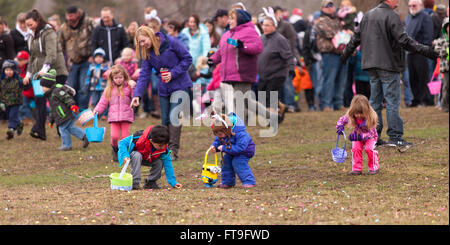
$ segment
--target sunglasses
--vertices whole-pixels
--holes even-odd
[[[325,8],[327,8],[334,7],[334,3],[331,2],[327,4],[326,3]]]

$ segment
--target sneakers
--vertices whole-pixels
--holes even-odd
[[[83,144],[82,148],[83,146],[83,148],[87,148],[89,144],[89,142],[86,136],[86,135],[82,138]]]
[[[140,183],[133,183],[132,188],[132,190],[141,190],[141,188],[139,184]]]
[[[71,151],[72,149],[72,147],[60,147],[56,150],[61,151]]]
[[[378,174],[379,170],[378,169],[376,170],[369,170],[367,173],[367,174],[372,175]]]
[[[375,146],[378,147],[382,146],[387,144],[387,142],[381,139],[378,139]]]
[[[9,140],[13,138],[14,138],[14,131],[16,131],[12,128],[9,128],[7,132],[7,135],[6,139]]]
[[[155,181],[151,181],[145,180],[144,190],[145,189],[161,189],[157,184]]]
[[[351,175],[362,175],[362,171],[352,171],[348,173]]]
[[[404,140],[390,140],[387,144],[388,146],[395,147],[408,147],[408,148],[412,146],[413,144]]]
[[[24,123],[22,122],[20,122],[17,128],[17,135],[21,136],[20,135],[22,134],[24,126]]]

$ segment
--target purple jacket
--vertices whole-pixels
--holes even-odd
[[[187,88],[192,87],[192,82],[187,71],[192,62],[192,57],[181,42],[177,39],[166,35],[158,31],[157,35],[161,38],[160,54],[158,57],[152,50],[149,55],[150,57],[142,62],[141,70],[139,76],[135,90],[134,96],[141,98],[151,78],[153,67],[156,71],[159,79],[158,84],[158,92],[159,96],[168,97],[174,92],[180,90],[184,90]],[[168,68],[172,76],[172,80],[168,83],[162,82],[160,74],[160,68]]]
[[[355,132],[361,135],[362,135],[363,138],[367,140],[369,139],[373,139],[377,140],[378,138],[376,127],[370,130],[365,125],[365,119],[364,122],[358,125],[352,132],[352,133]],[[338,121],[336,127],[337,129],[339,126],[343,126],[345,127],[349,122],[349,116],[347,115],[343,115]]]
[[[220,70],[221,81],[248,82],[256,83],[257,71],[257,57],[263,50],[263,44],[255,29],[255,26],[250,22],[239,25],[223,34],[219,43],[219,49],[211,58],[215,64],[221,63]],[[239,49],[234,46],[227,43],[228,38],[237,39],[241,40],[245,46]]]
[[[122,98],[119,91],[116,86],[113,87],[111,93],[111,97],[109,101],[105,98],[105,93],[103,93],[99,101],[94,110],[100,115],[109,107],[108,112],[108,123],[116,122],[120,122],[124,121],[132,123],[134,120],[134,110],[130,107],[131,101],[133,97],[133,91],[126,82],[123,87],[122,91],[124,95]]]

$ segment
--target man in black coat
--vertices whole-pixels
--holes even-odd
[[[365,14],[361,23],[341,56],[341,62],[345,62],[347,58],[351,56],[357,47],[361,44],[362,60],[362,69],[368,71],[371,81],[371,93],[370,104],[377,113],[378,117],[378,127],[377,125],[378,139],[377,146],[387,143],[381,140],[381,134],[383,126],[383,121],[381,112],[383,108],[383,99],[387,101],[386,110],[388,126],[387,133],[390,139],[388,145],[409,148],[412,144],[403,140],[403,121],[399,114],[399,110],[401,97],[400,74],[405,70],[405,55],[404,48],[410,52],[419,53],[432,59],[436,59],[438,56],[431,47],[419,44],[408,36],[398,14],[394,10],[399,5],[399,0],[380,0],[380,4]]]
[[[92,42],[91,46],[92,54],[98,47],[103,48],[106,52],[105,62],[109,61],[112,65],[116,59],[120,58],[121,51],[126,47],[128,47],[128,40],[126,32],[122,25],[116,23],[112,10],[108,7],[104,7],[101,11],[101,20],[100,25],[95,28],[92,35]]]

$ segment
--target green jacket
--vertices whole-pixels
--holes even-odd
[[[57,76],[62,75],[68,75],[65,60],[63,55],[61,46],[58,40],[58,37],[55,30],[49,25],[47,25],[34,37],[29,37],[27,41],[30,54],[30,58],[28,67],[27,72],[34,74],[38,72],[43,68],[44,64],[49,64],[51,68],[56,70]]]
[[[45,95],[48,99],[50,105],[50,109],[49,122],[52,123],[56,123],[56,125],[60,125],[64,123],[69,120],[71,120],[75,117],[72,112],[70,108],[71,106],[76,105],[74,98],[75,94],[76,94],[75,90],[67,85],[55,84],[50,90],[45,93]]]
[[[22,94],[23,86],[21,80],[18,79],[15,75],[14,77],[1,79],[0,84],[0,102],[4,103],[7,106],[22,105]]]

